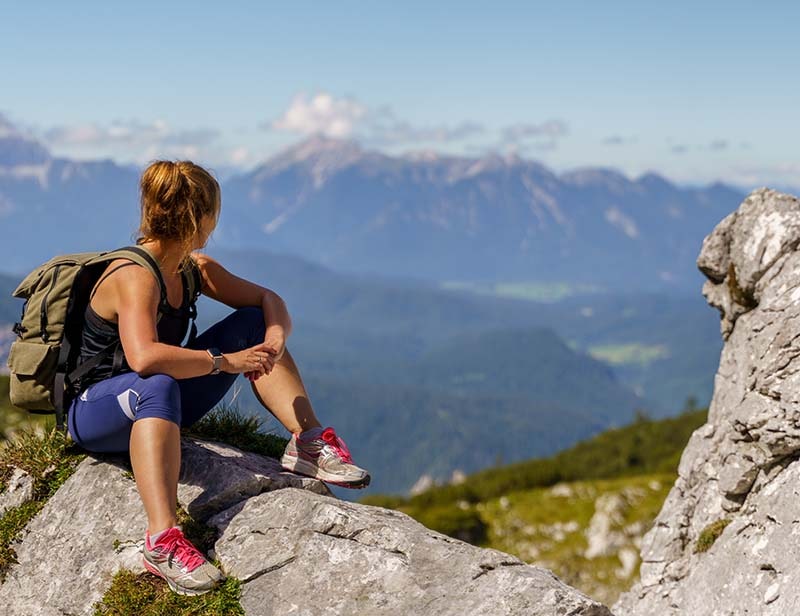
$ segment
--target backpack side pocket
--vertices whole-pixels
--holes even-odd
[[[10,387],[9,396],[12,403],[16,406],[30,411],[53,412],[55,408],[52,401],[53,381],[56,370],[60,348],[60,344],[52,345],[17,340],[12,343],[8,358],[8,364],[10,371]]]

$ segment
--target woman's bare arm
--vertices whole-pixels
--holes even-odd
[[[284,300],[273,291],[242,278],[236,276],[227,270],[213,258],[201,253],[193,253],[192,256],[199,266],[203,280],[203,294],[233,308],[238,308],[252,306],[261,307],[264,313],[266,327],[281,327],[286,337],[291,333],[292,323]]]
[[[159,342],[157,332],[156,319],[160,293],[158,285],[152,273],[141,267],[127,267],[121,269],[109,278],[116,279],[112,289],[116,294],[116,302],[120,337],[127,362],[131,369],[143,376],[158,373],[167,374],[177,379],[189,378],[208,374],[213,367],[213,361],[205,350],[188,349]]]

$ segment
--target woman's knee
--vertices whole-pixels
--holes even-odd
[[[133,394],[129,400],[136,406],[131,410],[135,420],[147,417],[157,417],[166,419],[180,425],[182,412],[180,387],[178,382],[174,377],[160,373],[145,377],[141,377],[139,387],[141,391],[128,390]]]
[[[234,314],[242,329],[247,335],[248,339],[253,345],[263,341],[266,329],[263,310],[259,307],[248,306],[237,309]]]

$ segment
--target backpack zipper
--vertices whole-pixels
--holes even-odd
[[[53,275],[50,286],[47,291],[42,301],[40,319],[41,317],[41,336],[44,342],[48,342],[49,336],[46,329],[47,325],[47,314],[46,310],[48,297],[55,285],[59,268],[62,266],[59,264],[55,265]]]

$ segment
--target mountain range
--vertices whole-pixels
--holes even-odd
[[[301,256],[340,271],[408,277],[435,282],[534,282],[622,290],[695,290],[702,280],[693,263],[704,235],[744,198],[740,190],[718,183],[703,187],[681,187],[652,172],[632,180],[612,169],[588,168],[557,174],[537,162],[513,156],[460,157],[418,153],[394,157],[362,148],[356,141],[312,137],[277,154],[253,170],[231,177],[222,183],[223,209],[215,239],[218,246],[235,249],[263,249]],[[78,162],[52,157],[42,145],[7,127],[0,135],[0,220],[5,238],[26,238],[0,245],[0,259],[6,272],[23,273],[56,252],[92,250],[130,243],[138,220],[137,192],[138,169],[109,161]]]
[[[557,175],[539,164],[514,157],[457,158],[429,154],[394,157],[364,150],[354,142],[313,138],[288,149],[256,169],[223,182],[223,216],[207,250],[238,275],[278,291],[286,299],[296,326],[289,343],[319,414],[346,434],[363,461],[381,478],[372,488],[382,491],[407,490],[422,473],[445,479],[456,469],[470,472],[501,460],[507,462],[551,453],[600,430],[629,421],[637,408],[658,416],[676,412],[687,397],[708,401],[720,346],[717,315],[701,300],[694,258],[704,234],[742,199],[735,189],[718,184],[703,188],[681,188],[651,173],[633,181],[610,169],[588,169]],[[0,133],[0,272],[0,324],[16,321],[21,303],[8,297],[21,275],[54,254],[113,248],[131,242],[137,219],[138,169],[109,161],[77,162],[52,157],[42,145],[9,130]],[[222,317],[228,308],[203,297],[200,307],[200,330]],[[246,386],[237,400],[249,408],[260,409]],[[11,339],[0,336],[0,360]]]

